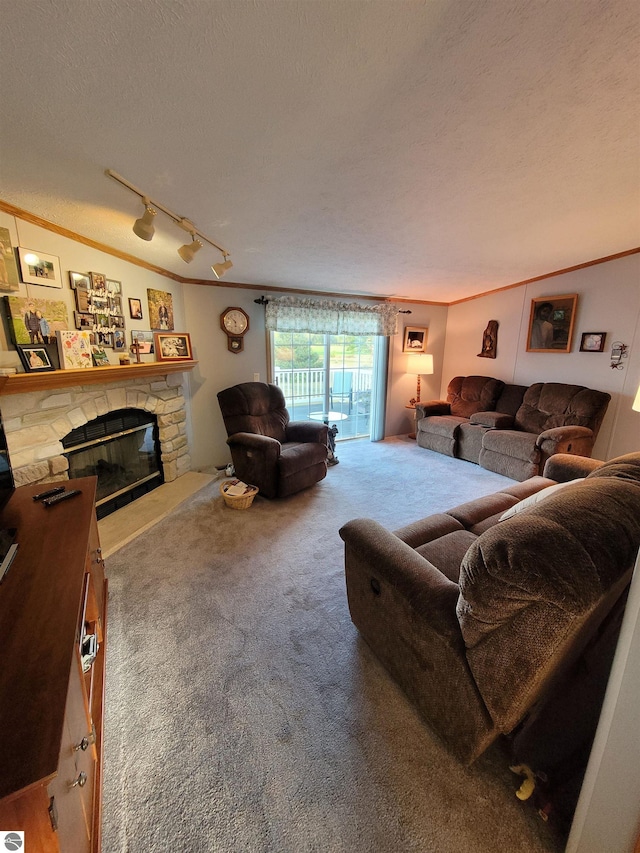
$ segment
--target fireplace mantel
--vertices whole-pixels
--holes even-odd
[[[151,362],[127,365],[116,365],[86,369],[72,369],[14,374],[0,377],[0,395],[26,394],[31,392],[52,390],[65,387],[112,383],[126,380],[147,378],[192,370],[199,362],[192,360],[187,361]]]

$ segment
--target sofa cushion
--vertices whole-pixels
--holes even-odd
[[[588,474],[587,479],[598,479],[604,477],[611,477],[634,481],[640,480],[640,453],[637,452],[624,455],[604,463],[599,467]]]
[[[466,530],[459,530],[447,534],[416,548],[417,552],[432,564],[450,580],[457,584],[459,579],[461,562],[467,550],[476,539],[476,535]]]
[[[467,422],[465,418],[449,415],[444,415],[440,416],[428,417],[419,420],[417,426],[418,431],[435,435],[451,438],[455,437],[460,424]]]
[[[483,450],[492,451],[508,457],[537,463],[540,458],[540,451],[536,444],[537,434],[518,430],[490,430],[485,433],[483,440]]]
[[[597,433],[611,395],[580,386],[561,383],[535,383],[529,387],[524,396],[523,401],[515,416],[515,425],[517,429],[538,434],[550,428],[573,425],[587,427]]]
[[[476,412],[494,410],[499,395],[504,386],[502,381],[490,377],[478,376],[470,376],[462,377],[458,376],[450,381],[447,391],[447,398],[451,408],[451,414],[466,418]]]
[[[549,497],[556,492],[565,487],[574,484],[580,483],[586,478],[577,478],[577,479],[565,482],[557,483],[547,487],[538,492],[533,494],[511,507],[500,516],[500,521],[503,521],[517,514],[534,506],[541,501]]]

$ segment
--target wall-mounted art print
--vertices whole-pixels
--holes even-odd
[[[483,334],[481,353],[478,353],[478,357],[496,358],[497,354],[498,320],[490,320]]]
[[[22,281],[27,283],[57,288],[61,289],[63,285],[58,257],[46,254],[18,246],[18,251]]]
[[[7,307],[7,315],[12,339],[15,344],[31,344],[55,342],[57,330],[69,329],[69,319],[66,301],[60,300],[51,300],[29,297],[5,296],[5,303]]]
[[[188,333],[173,333],[169,334],[155,333],[155,342],[157,357],[157,361],[176,361],[191,360],[192,356],[190,337]]]
[[[12,247],[10,233],[8,228],[0,227],[0,290],[7,291],[15,291],[19,290],[19,278],[17,265],[14,251]]]
[[[404,328],[403,348],[403,352],[423,353],[426,352],[427,337],[428,333],[428,328],[422,327],[414,327],[408,326]]]
[[[147,289],[148,305],[149,315],[151,328],[155,330],[174,330],[173,298],[171,293],[152,289]]]
[[[63,330],[56,333],[58,344],[61,368],[66,369],[87,369],[93,367],[91,340],[90,332],[78,330]]]
[[[568,295],[532,298],[526,351],[531,352],[569,353],[571,349],[578,297],[576,293]]]
[[[18,354],[26,372],[54,371],[55,367],[51,360],[48,350],[44,345],[17,345]]]
[[[603,352],[605,347],[606,332],[586,332],[581,335],[580,352]]]

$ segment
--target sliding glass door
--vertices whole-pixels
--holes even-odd
[[[334,335],[287,332],[271,332],[272,381],[282,388],[292,420],[327,420],[338,427],[338,439],[370,436],[371,430],[372,399],[375,395],[375,372],[377,336]]]

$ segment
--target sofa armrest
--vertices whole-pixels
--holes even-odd
[[[571,425],[551,428],[540,433],[536,441],[536,445],[544,455],[549,456],[558,453],[570,453],[583,456],[589,456],[592,449],[594,438],[593,430],[585,427]]]
[[[486,412],[479,412],[475,413],[470,416],[470,423],[494,429],[509,429],[513,428],[514,419],[513,416],[494,411],[488,411]]]
[[[586,457],[563,453],[559,453],[550,457],[545,464],[544,469],[544,476],[557,482],[567,482],[581,477],[585,477],[590,473],[603,465],[602,461]]]
[[[416,404],[416,419],[418,420],[428,416],[439,415],[449,415],[451,412],[451,408],[448,402],[441,400],[432,400]]]
[[[311,421],[291,421],[286,426],[285,433],[287,441],[292,441],[306,443],[316,443],[327,444],[328,434],[328,428],[326,424],[322,423],[315,423]]]
[[[426,559],[411,547],[377,522],[370,519],[360,518],[349,521],[338,531],[345,544],[345,569],[348,577],[352,565],[366,565],[373,579],[380,579],[398,590],[410,603],[414,611],[429,622],[434,631],[458,645],[461,641],[461,634],[456,612],[459,588]]]
[[[268,436],[255,433],[239,432],[231,435],[227,439],[227,443],[230,447],[237,446],[256,450],[276,452],[279,456],[281,444],[278,440]]]

